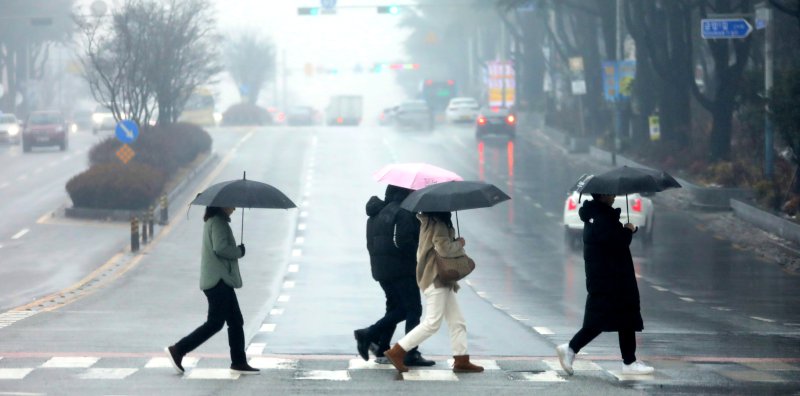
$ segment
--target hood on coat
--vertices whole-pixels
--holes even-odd
[[[579,217],[584,222],[589,222],[593,219],[599,216],[613,216],[618,220],[621,213],[621,209],[612,207],[604,203],[592,200],[586,200],[579,210]]]
[[[387,185],[385,193],[385,198],[384,198],[386,202],[395,202],[399,203],[403,201],[413,190],[406,188],[401,187],[392,185]]]
[[[371,217],[376,215],[386,206],[387,202],[385,202],[376,196],[372,196],[368,201],[366,205],[366,212],[367,216]]]

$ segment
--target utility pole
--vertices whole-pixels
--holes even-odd
[[[622,101],[620,93],[616,92],[614,127],[612,146],[612,165],[617,166],[616,154],[618,149],[618,145],[621,134],[622,126]],[[622,4],[623,0],[616,0],[616,59],[617,61],[615,67],[618,70],[623,59],[623,29]]]
[[[774,37],[774,30],[772,16],[772,10],[768,0],[757,6],[762,8],[763,17],[766,22],[764,53],[765,59],[765,111],[764,117],[765,131],[765,176],[767,180],[772,180],[774,172],[773,144],[774,134],[773,127],[769,112],[769,101],[771,97],[770,91],[773,85],[773,50],[772,45]]]
[[[505,108],[506,106],[506,77],[507,69],[506,65],[507,59],[506,53],[507,41],[507,34],[505,22],[501,20],[501,41],[500,45],[501,47],[499,56],[500,58],[501,71],[500,75],[501,75],[502,88],[501,92],[502,100],[502,107]]]

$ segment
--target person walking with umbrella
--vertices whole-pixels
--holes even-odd
[[[385,191],[385,201],[373,195],[366,204],[366,212],[368,216],[366,231],[367,247],[370,258],[371,272],[374,280],[378,281],[385,294],[386,300],[385,315],[369,327],[360,329],[354,331],[358,353],[365,360],[369,359],[368,350],[373,349],[379,363],[390,363],[383,354],[389,347],[398,322],[405,321],[406,334],[419,324],[422,313],[420,290],[416,283],[415,273],[417,263],[416,256],[419,234],[419,222],[413,213],[400,207],[400,203],[414,190],[393,185],[388,185]],[[425,360],[415,347],[405,356],[404,363],[408,366],[433,366],[435,361]]]
[[[385,355],[399,372],[408,372],[408,367],[403,363],[406,354],[438,331],[443,319],[447,321],[454,359],[453,372],[482,372],[484,368],[470,362],[467,347],[466,325],[455,295],[459,288],[458,282],[444,282],[439,279],[436,263],[436,254],[446,257],[465,256],[464,248],[465,242],[464,238],[456,238],[450,212],[424,212],[417,215],[420,222],[419,246],[417,252],[416,280],[426,299],[426,315],[422,322],[395,344]]]
[[[236,210],[232,207],[207,206],[205,210],[201,257],[200,286],[208,301],[208,315],[205,323],[173,345],[164,349],[169,359],[178,374],[183,374],[182,358],[222,329],[223,325],[227,323],[228,338],[230,350],[231,363],[230,370],[240,374],[258,374],[259,370],[250,366],[246,360],[243,318],[234,289],[242,287],[242,279],[240,274],[238,260],[246,255],[245,245],[241,244],[237,246],[229,223],[231,214]]]
[[[579,212],[580,219],[584,222],[583,236],[586,283],[588,293],[582,327],[567,344],[557,345],[556,350],[562,368],[571,376],[574,371],[572,366],[576,354],[602,332],[618,332],[619,344],[623,361],[622,374],[651,374],[655,369],[637,360],[635,354],[636,347],[635,332],[643,330],[643,322],[640,310],[639,293],[629,246],[637,227],[631,223],[621,224],[620,219],[621,210],[612,207],[616,195],[592,193],[593,199],[585,201]]]

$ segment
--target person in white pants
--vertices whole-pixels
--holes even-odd
[[[444,257],[455,257],[464,255],[465,240],[461,238],[456,239],[450,212],[428,212],[416,215],[421,222],[419,244],[417,252],[417,282],[426,299],[425,316],[421,323],[396,343],[385,355],[400,372],[407,372],[408,368],[404,363],[404,358],[407,351],[419,345],[439,330],[443,319],[447,321],[454,359],[453,372],[482,372],[484,368],[470,363],[467,348],[466,324],[457,302],[456,293],[459,288],[457,282],[442,282],[438,277],[434,251]]]

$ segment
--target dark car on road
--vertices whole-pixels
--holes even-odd
[[[293,126],[306,126],[315,124],[316,112],[312,107],[308,106],[293,106],[288,109],[286,113],[286,121],[288,125]]]
[[[24,152],[29,152],[33,146],[58,146],[62,152],[68,147],[69,126],[61,113],[57,111],[33,111],[28,117],[24,125],[22,136],[22,144]]]
[[[481,109],[476,121],[476,126],[475,135],[477,139],[481,139],[491,135],[500,136],[510,139],[514,139],[516,135],[516,128],[517,122],[516,115],[507,108],[499,107],[485,107]]]

